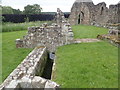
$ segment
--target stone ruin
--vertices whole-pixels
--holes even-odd
[[[45,79],[42,75],[46,66],[48,59],[50,58],[49,55],[50,52],[55,52],[57,47],[60,46],[75,43],[73,36],[74,36],[71,28],[70,25],[80,24],[97,25],[101,25],[109,23],[118,23],[120,20],[118,17],[120,13],[118,7],[119,9],[120,4],[115,5],[111,5],[109,9],[107,8],[105,3],[99,3],[98,5],[94,5],[92,1],[90,0],[76,0],[72,7],[71,12],[69,19],[69,23],[64,17],[64,16],[63,12],[58,8],[57,10],[57,14],[55,18],[55,22],[50,25],[49,25],[46,23],[45,23],[41,26],[32,27],[28,27],[28,31],[26,36],[23,36],[23,39],[16,39],[16,47],[19,48],[35,48],[17,67],[5,80],[0,86],[0,90],[7,90],[11,88],[15,89],[20,88],[18,89],[32,88],[32,89],[36,88],[40,88],[44,89],[51,88],[55,90],[55,89],[61,87],[57,83],[49,79]],[[120,31],[115,29],[111,29],[108,34],[104,35],[98,35],[97,38],[102,39],[108,40],[113,43],[114,43],[118,46],[120,43],[119,37]],[[56,63],[52,64],[55,65],[55,64]],[[54,71],[54,66],[53,69]]]
[[[43,73],[45,66],[47,62],[48,57],[47,52],[47,51],[46,47],[40,48],[41,47],[37,47],[20,63],[22,64],[19,64],[15,70],[10,74],[0,86],[0,90],[7,90],[12,89],[10,90],[21,89],[19,90],[27,89],[44,88],[42,89],[47,88],[54,88],[54,89],[59,87],[60,86],[56,83],[48,79],[46,79],[42,77],[41,77]]]
[[[66,20],[62,11],[58,8],[57,10],[57,14],[55,18],[55,23],[52,23],[52,25],[48,26],[47,23],[45,23],[41,26],[36,27],[32,26],[34,27],[28,27],[28,31],[27,35],[22,38],[24,39],[16,39],[16,47],[19,48],[33,48],[37,46],[43,46],[48,47],[46,48],[50,51],[48,52],[55,52],[56,48],[59,46],[60,46],[72,43],[73,41],[73,33],[71,29],[70,24]]]
[[[113,26],[110,30],[109,28],[108,34],[100,35],[97,36],[98,39],[105,40],[118,47],[120,47],[120,30],[116,27],[113,28]]]
[[[84,24],[90,25],[101,26],[106,26],[107,24],[111,24],[120,23],[120,17],[119,19],[120,13],[120,3],[119,3],[116,5],[110,5],[108,10],[107,6],[106,8],[106,3],[104,2],[100,3],[96,5],[93,5],[95,4],[91,1],[93,0],[76,0],[73,5],[71,9],[71,13],[69,17],[69,21],[71,25]]]
[[[97,38],[99,39],[106,40],[110,42],[116,46],[120,46],[120,30],[117,29],[117,27],[120,27],[120,1],[118,4],[114,5],[110,5],[108,9],[108,7],[106,7],[106,3],[104,2],[98,3],[100,4],[94,5],[94,4],[92,0],[76,0],[73,5],[71,9],[71,12],[69,17],[69,21],[71,25],[76,25],[80,24],[93,25],[98,26],[105,27],[109,28],[109,30],[108,34],[104,35],[98,35]]]
[[[16,47],[19,48],[35,48],[17,67],[4,81],[0,86],[0,90],[17,89],[22,89],[31,88],[29,89],[41,88],[45,90],[50,88],[56,90],[54,89],[61,87],[57,83],[51,80],[44,77],[43,76],[44,72],[48,62],[48,60],[52,60],[50,61],[54,63],[53,64],[52,70],[54,70],[55,63],[53,60],[55,56],[53,54],[49,54],[55,52],[56,48],[59,46],[60,46],[73,43],[73,33],[69,23],[64,17],[64,15],[62,11],[58,8],[57,10],[57,14],[55,18],[55,22],[51,25],[50,26],[45,23],[42,26],[38,27],[28,27],[28,31],[26,36],[23,36],[23,39],[16,39]],[[52,78],[52,75],[51,76]]]

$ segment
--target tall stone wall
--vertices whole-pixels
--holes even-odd
[[[28,32],[26,36],[23,37],[23,39],[16,39],[16,47],[19,48],[33,48],[37,46],[43,46],[47,47],[47,49],[51,52],[55,52],[56,48],[59,46],[60,46],[72,43],[73,41],[73,33],[69,23],[64,17],[64,15],[60,9],[57,9],[57,11],[56,22],[54,23],[51,24],[53,25],[48,26],[47,23],[46,23],[39,27],[30,27],[28,28]]]
[[[71,13],[69,19],[69,21],[71,25],[82,24],[89,24],[91,20],[91,17],[92,7],[88,7],[91,6],[93,6],[93,3],[91,2],[75,2],[73,5],[72,10],[71,8]]]
[[[120,23],[119,16],[120,18],[120,3],[116,5],[110,5],[109,8],[109,23]]]
[[[0,90],[8,89],[13,88],[13,89],[18,88],[55,88],[59,86],[60,85],[58,85],[54,82],[50,80],[45,79],[39,76],[43,75],[42,74],[46,64],[46,62],[48,58],[48,54],[45,46],[44,48],[37,47],[23,60],[24,61],[20,63],[22,64],[19,64],[17,68],[10,74],[0,86]]]
[[[69,19],[69,21],[71,25],[83,24],[92,25],[101,25],[101,26],[105,25],[109,23],[118,23],[120,22],[118,18],[119,18],[120,13],[119,10],[120,6],[119,3],[116,5],[110,5],[108,10],[107,6],[106,8],[106,3],[104,2],[100,3],[96,5],[94,5],[94,3],[90,0],[76,0],[73,5],[71,9],[71,13]]]
[[[103,2],[101,3],[100,3],[94,6],[95,10],[94,12],[95,20],[95,24],[104,25],[107,23],[108,23],[109,18],[108,13],[109,15],[109,11],[108,8],[107,8],[105,3]]]

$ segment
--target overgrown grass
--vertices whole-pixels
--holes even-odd
[[[16,68],[18,64],[20,64],[23,59],[32,51],[32,49],[18,48],[16,48],[15,41],[17,38],[21,38],[24,34],[25,36],[27,31],[25,30],[23,31],[9,32],[2,33],[2,80],[3,80]]]
[[[118,51],[117,47],[115,47],[105,42],[95,42],[93,43],[89,43],[75,44],[63,46],[58,48],[57,51],[56,56],[57,54],[56,66],[56,70],[54,75],[54,81],[55,81],[60,84],[62,88],[117,88],[118,86]]]
[[[28,27],[33,26],[39,26],[43,23],[48,22],[46,23],[51,23],[51,21],[35,21],[37,22],[32,22],[18,23],[9,23],[11,22],[7,23],[3,23],[2,28],[2,32],[6,32],[17,31],[26,30]]]
[[[72,26],[72,29],[75,36],[73,37],[78,38],[96,38],[99,33],[100,35],[103,34],[107,34],[108,33],[108,29],[100,27],[93,26],[81,25],[77,25],[75,26],[76,25]]]

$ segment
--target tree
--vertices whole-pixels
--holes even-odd
[[[26,14],[40,14],[42,9],[40,6],[41,5],[35,4],[33,5],[28,5],[24,7],[24,9],[23,13]]]
[[[9,6],[2,6],[2,14],[13,14],[13,8]]]
[[[23,14],[21,13],[23,12],[18,9],[13,9],[13,13],[16,14]]]

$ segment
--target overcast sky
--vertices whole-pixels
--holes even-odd
[[[75,1],[76,0],[2,0],[2,5],[5,6],[10,6],[16,9],[24,10],[23,9],[25,8],[23,7],[29,4],[31,5],[34,4],[38,4],[43,8],[43,12],[56,12],[56,9],[59,8],[64,12],[70,12],[72,6]],[[97,4],[101,2],[106,2],[107,6],[109,6],[111,4],[116,4],[120,1],[118,0],[91,0],[95,3],[93,4]]]

